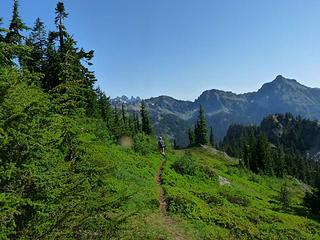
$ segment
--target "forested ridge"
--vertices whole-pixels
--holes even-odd
[[[262,121],[260,126],[248,126],[234,125],[230,127],[227,134],[222,143],[222,148],[230,155],[241,159],[243,166],[247,167],[257,173],[261,172],[271,175],[276,175],[281,178],[285,174],[289,174],[298,178],[305,182],[318,185],[319,179],[319,167],[317,154],[320,149],[320,127],[319,122],[301,118],[300,116],[296,117],[289,113],[285,114],[275,114],[265,117]]]
[[[318,121],[305,119],[299,116],[295,117],[290,113],[284,114],[276,114],[270,115],[264,118],[259,126],[251,126],[233,125],[229,127],[227,134],[221,145],[222,149],[232,156],[240,159],[240,165],[245,168],[259,174],[265,174],[271,176],[283,177],[289,175],[296,177],[296,178],[317,188],[313,195],[307,195],[306,199],[307,205],[312,200],[315,211],[319,211],[320,196],[319,192],[320,186],[320,168],[318,156],[320,149],[320,126]]]
[[[138,112],[128,112],[124,104],[120,107],[111,105],[109,97],[96,86],[96,78],[91,68],[94,51],[80,47],[67,27],[66,20],[70,16],[63,2],[58,2],[55,9],[55,29],[48,30],[38,17],[33,26],[27,26],[20,17],[18,0],[14,0],[11,20],[9,26],[0,25],[0,239],[179,239],[182,235],[192,239],[319,239],[319,215],[318,164],[306,155],[317,146],[312,143],[316,127],[315,123],[288,115],[277,115],[282,127],[286,121],[294,124],[283,130],[285,134],[280,135],[267,124],[262,127],[232,126],[220,149],[229,153],[233,158],[214,148],[218,145],[214,138],[214,128],[208,126],[204,109],[200,106],[195,126],[188,131],[190,147],[173,150],[169,141],[164,137],[166,148],[165,158],[159,153],[156,136],[150,120],[148,105],[142,101]],[[161,203],[165,204],[166,209],[161,211]]]

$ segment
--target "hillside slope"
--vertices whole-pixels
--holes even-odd
[[[111,178],[115,189],[124,189],[125,185],[131,196],[118,211],[126,214],[124,219],[118,226],[113,239],[235,239],[320,239],[320,228],[319,217],[311,214],[301,205],[303,197],[311,188],[303,183],[291,177],[284,179],[257,175],[238,168],[238,162],[223,153],[210,148],[195,148],[168,152],[165,160],[155,152],[142,157],[133,153],[120,154],[118,165],[122,170]],[[291,202],[288,208],[283,207],[278,199],[280,189],[285,183],[289,188]],[[114,191],[115,196],[122,191]],[[119,153],[124,150],[118,149]]]
[[[195,239],[320,239],[319,220],[300,205],[305,191],[309,190],[308,186],[292,178],[282,179],[260,176],[239,169],[235,160],[228,158],[223,154],[210,149],[194,149],[178,151],[170,157],[163,175],[165,191],[168,203],[168,210],[172,216],[182,218],[186,228],[193,232]],[[284,182],[288,184],[292,200],[289,209],[282,208],[278,200],[279,191]]]
[[[19,239],[128,239],[161,239],[165,240],[184,239],[320,239],[320,221],[300,205],[305,191],[309,190],[308,186],[292,178],[287,179],[292,195],[292,202],[289,209],[282,209],[277,199],[278,191],[285,180],[260,176],[238,169],[237,161],[212,149],[193,149],[174,151],[169,149],[159,182],[157,178],[164,158],[158,153],[155,140],[146,139],[133,149],[125,149],[112,143],[100,122],[89,119],[76,127],[79,131],[79,143],[83,152],[82,160],[77,163],[69,163],[63,168],[48,164],[41,163],[28,166],[30,173],[36,181],[37,189],[42,188],[42,194],[46,193],[48,198],[37,197],[23,200],[19,196],[19,192],[9,194],[0,194],[1,202],[4,206],[1,217],[1,239],[10,239],[11,226],[7,219],[14,204],[30,204],[35,211],[19,234]],[[163,198],[166,204],[165,212],[161,211],[161,192],[163,188]],[[71,175],[67,175],[67,170],[70,166],[75,169]]]
[[[92,218],[87,219],[89,225],[84,225],[81,229],[88,232],[87,237],[99,232],[91,220],[105,215],[108,224],[99,226],[108,226],[107,230],[101,231],[100,239],[161,239],[165,240],[182,239],[296,239],[320,239],[320,218],[311,214],[301,205],[303,197],[311,188],[303,183],[291,177],[284,179],[256,175],[238,168],[238,162],[223,153],[210,148],[199,148],[175,151],[169,150],[165,159],[154,148],[145,154],[137,153],[131,150],[126,150],[114,145],[105,146],[102,141],[100,144],[87,138],[94,148],[97,155],[103,165],[112,166],[114,170],[101,177],[107,186],[106,198],[108,202],[112,202],[108,211]],[[285,182],[289,187],[291,202],[289,208],[283,208],[278,200],[279,192]],[[49,237],[64,237],[71,236],[66,233],[62,235],[57,232]],[[105,200],[98,198],[94,199],[94,194],[92,199],[101,205]],[[84,236],[82,231],[78,231],[79,236]]]

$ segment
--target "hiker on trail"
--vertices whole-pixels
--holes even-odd
[[[163,138],[160,136],[159,139],[158,144],[160,152],[162,155],[165,155],[165,146]]]

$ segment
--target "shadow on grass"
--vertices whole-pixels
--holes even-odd
[[[272,208],[273,211],[284,213],[301,216],[310,219],[320,222],[320,215],[315,214],[313,213],[307,208],[301,205],[297,205],[291,206],[293,205],[286,207],[282,206],[280,202],[277,202],[278,205]],[[274,202],[276,202],[275,200]]]

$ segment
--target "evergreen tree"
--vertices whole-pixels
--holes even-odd
[[[79,80],[80,80],[85,84],[83,76],[81,70],[81,59],[78,54],[75,41],[70,37],[68,37],[66,41],[63,46],[64,46],[60,51],[59,68],[60,70],[58,74],[59,83],[65,83],[70,81]]]
[[[29,36],[26,41],[26,45],[32,47],[31,57],[32,58],[26,62],[27,66],[29,70],[36,72],[43,72],[44,68],[43,70],[45,59],[46,50],[47,42],[47,35],[44,24],[40,19],[41,18],[37,18],[34,26]]]
[[[54,82],[56,86],[67,81],[70,81],[70,79],[77,80],[83,86],[83,90],[81,93],[84,100],[86,106],[85,108],[87,116],[93,116],[97,112],[96,95],[93,89],[96,79],[93,72],[88,69],[88,67],[83,64],[84,63],[89,66],[93,65],[90,62],[94,55],[94,51],[90,51],[86,52],[82,48],[79,50],[76,45],[76,41],[67,33],[64,23],[64,21],[68,16],[63,2],[58,2],[56,8],[56,13],[55,22],[58,32],[51,35],[54,43],[56,37],[60,38],[59,39],[59,50],[58,59],[57,59],[59,63],[57,67],[58,78],[58,82]]]
[[[173,148],[175,149],[179,149],[179,146],[177,145],[176,136],[173,141]]]
[[[190,127],[188,130],[189,145],[189,147],[196,145],[195,144],[195,136],[194,132]]]
[[[122,131],[123,135],[127,135],[128,136],[132,135],[131,131],[130,126],[129,118],[127,117],[127,113],[125,109],[125,105],[123,103],[121,106],[121,118],[122,122],[121,123],[122,127]]]
[[[63,19],[68,15],[65,11],[63,3],[59,2],[56,9],[57,16],[56,17],[56,24],[58,24],[59,34],[50,33],[48,41],[49,45],[48,50],[49,65],[47,70],[52,71],[44,83],[49,87],[49,90],[59,86],[59,89],[64,89],[60,85],[70,85],[70,80],[80,89],[78,98],[81,98],[87,115],[92,116],[98,112],[96,100],[96,95],[93,88],[96,79],[93,72],[88,69],[83,63],[89,66],[92,65],[90,61],[93,57],[94,53],[93,51],[86,52],[82,49],[79,50],[74,39],[70,35],[66,33],[63,23]],[[60,44],[58,53],[55,49],[55,40],[58,35],[59,37]]]
[[[23,22],[19,14],[19,4],[18,0],[14,0],[13,10],[12,17],[9,28],[9,31],[6,36],[5,40],[7,43],[11,43],[17,45],[18,45],[22,44],[23,36],[21,33],[21,31],[26,30],[28,30],[28,28]]]
[[[130,114],[128,118],[127,117],[128,121],[128,134],[132,136],[133,138],[138,132],[135,127],[135,116],[134,114]]]
[[[4,42],[5,38],[3,34],[4,33],[8,32],[7,31],[6,29],[1,27],[3,23],[3,18],[0,18],[0,42]]]
[[[111,117],[112,113],[110,101],[109,99],[104,92],[102,92],[100,88],[97,88],[96,91],[98,105],[99,113],[102,119],[107,123],[108,127],[110,127],[111,121]]]
[[[85,93],[86,103],[87,105],[86,112],[88,116],[94,116],[97,110],[96,99],[96,95],[94,90],[94,85],[97,80],[95,76],[93,71],[89,70],[88,66],[92,65],[91,61],[94,56],[94,52],[95,51],[91,50],[87,52],[83,50],[85,49],[80,49],[77,53],[80,65],[79,66],[80,71],[82,76],[84,80],[84,84],[87,90]],[[82,64],[82,62],[86,62],[86,65]]]
[[[142,102],[141,107],[140,113],[141,117],[142,125],[142,130],[145,134],[149,135],[153,134],[152,133],[151,121],[150,120],[148,111],[147,111],[145,102]]]
[[[208,143],[208,132],[206,123],[206,119],[203,107],[201,106],[200,105],[199,113],[196,125],[195,126],[195,143],[197,146],[202,145],[207,145]]]
[[[84,86],[81,81],[73,80],[59,85],[53,89],[50,93],[53,98],[53,102],[55,103],[55,111],[59,113],[59,114],[72,116],[84,114],[86,109],[86,100],[83,96],[85,95],[86,90]]]
[[[318,187],[312,192],[306,192],[306,194],[304,198],[304,206],[305,206],[310,209],[313,213],[318,214],[320,214],[320,188]]]
[[[55,32],[50,31],[48,34],[47,44],[45,54],[45,62],[43,67],[43,71],[45,75],[42,82],[42,85],[45,90],[48,91],[52,89],[59,84],[58,74],[60,70],[60,64],[59,66],[60,57],[55,47],[55,42],[56,36]]]
[[[64,45],[65,39],[67,36],[66,28],[64,24],[64,20],[68,17],[68,13],[66,12],[65,7],[63,2],[58,2],[55,11],[56,15],[55,20],[55,24],[57,28],[58,32],[59,40],[60,46],[59,44],[60,49],[62,49]]]
[[[94,77],[88,72],[87,68],[82,65],[82,60],[87,58],[82,49],[79,51],[74,40],[68,36],[65,41],[63,46],[60,50],[58,54],[53,53],[54,58],[51,60],[56,61],[52,65],[54,73],[58,75],[56,76],[52,75],[49,79],[49,83],[52,84],[52,92],[56,93],[56,96],[64,94],[64,101],[71,103],[67,105],[72,109],[79,108],[84,109],[87,115],[92,116],[97,107],[95,104],[96,102],[96,95],[93,89]],[[90,59],[91,55],[87,57]],[[51,79],[54,82],[50,82]]]
[[[117,107],[115,104],[114,108],[113,117],[113,122],[112,129],[113,133],[117,139],[118,138],[121,137],[122,133],[121,134],[122,126],[120,121],[119,112]]]
[[[127,125],[127,118],[124,104],[122,103],[121,109],[122,115],[122,120],[124,125]]]
[[[134,117],[134,124],[133,122],[134,128],[134,132],[137,133],[138,133],[142,131],[142,129],[139,118],[138,114],[134,114],[133,119]]]
[[[266,135],[265,134],[261,134],[258,139],[255,151],[255,158],[254,158],[257,163],[258,169],[259,172],[263,172],[267,174],[272,175],[273,173],[273,164],[271,154],[270,144],[269,143]]]
[[[288,208],[290,204],[291,200],[291,194],[288,186],[286,182],[281,186],[280,191],[278,197],[281,204],[282,204],[283,208]]]
[[[318,188],[315,192],[311,193],[307,192],[305,198],[304,197],[304,202],[305,206],[306,206],[311,209],[314,213],[319,214],[320,214],[320,191]]]
[[[67,108],[72,109],[81,108],[86,109],[88,108],[86,96],[89,91],[93,91],[90,87],[86,86],[86,83],[81,71],[81,59],[78,58],[77,50],[74,46],[75,42],[72,38],[68,38],[65,43],[64,48],[60,55],[60,61],[58,65],[60,70],[58,74],[58,79],[60,83],[52,90],[59,95],[65,94],[63,101],[70,102],[67,104]]]
[[[250,148],[249,144],[245,143],[243,147],[243,167],[248,168],[246,169],[250,169],[250,163],[251,155]]]
[[[282,146],[280,146],[277,148],[277,152],[275,158],[275,163],[276,161],[275,168],[275,173],[277,177],[284,177],[285,173],[285,154]]]
[[[210,130],[210,140],[209,138],[210,142],[210,144],[213,148],[215,146],[214,139],[213,129],[211,125]]]
[[[9,52],[11,52],[6,49],[7,48],[9,47],[12,52],[12,47],[10,48],[5,42],[5,38],[3,34],[8,32],[8,30],[4,28],[2,28],[3,20],[3,18],[0,18],[0,66],[5,66],[10,65],[12,64],[11,57]]]

